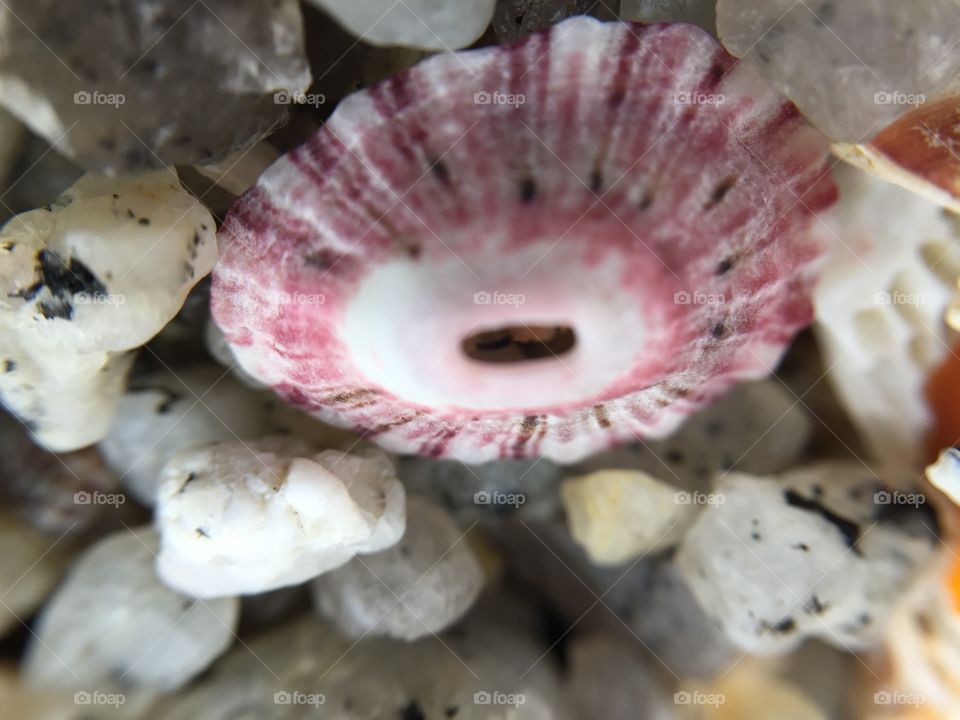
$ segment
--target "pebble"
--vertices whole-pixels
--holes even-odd
[[[386,638],[369,638],[360,642],[347,641],[319,618],[304,617],[252,640],[247,648],[236,648],[210,675],[185,692],[169,697],[149,720],[234,720],[241,718],[280,720],[326,717],[342,720],[494,720],[573,720],[567,713],[553,664],[540,658],[546,648],[522,629],[510,633],[492,618],[470,622],[456,631],[410,643]]]
[[[492,27],[497,40],[502,43],[512,42],[526,35],[546,28],[574,15],[590,13],[604,19],[612,19],[615,14],[613,8],[616,0],[499,0],[493,15]]]
[[[6,508],[39,530],[55,537],[66,535],[97,536],[118,527],[122,521],[135,522],[126,511],[125,502],[119,500],[121,489],[119,476],[109,468],[96,447],[60,454],[49,453],[33,443],[23,425],[5,414],[0,414],[0,500]],[[116,498],[116,503],[93,502],[95,493],[97,500]]]
[[[953,0],[930,0],[918,6],[900,3],[844,2],[825,0],[795,3],[790,0],[720,0],[717,4],[717,21],[720,38],[727,50],[756,67],[774,86],[791,99],[809,120],[832,139],[853,143],[864,142],[906,111],[943,91],[960,72],[960,55],[953,45],[960,34],[960,14]]]
[[[631,470],[604,470],[563,481],[561,493],[571,534],[586,551],[593,562],[602,565],[620,565],[647,553],[653,553],[675,544],[679,540],[695,513],[695,506],[686,500],[688,495],[644,472]]]
[[[721,623],[732,642],[746,652],[767,655],[790,651],[806,637],[818,637],[842,649],[859,650],[875,646],[895,600],[929,558],[939,530],[932,510],[921,493],[888,490],[858,462],[834,461],[795,470],[778,478],[731,474],[715,489],[716,504],[702,511],[681,544],[676,557],[678,569],[702,608]]]
[[[668,694],[666,682],[652,670],[647,659],[641,655],[641,647],[627,636],[601,632],[591,632],[573,638],[568,649],[568,674],[565,684],[575,718],[602,718],[606,720],[625,720],[636,717],[641,707],[643,720],[675,720],[672,698]]]
[[[244,386],[218,366],[194,366],[176,373],[164,370],[136,379],[120,400],[110,432],[99,445],[108,463],[122,476],[125,487],[142,505],[155,505],[161,472],[166,462],[181,451],[217,442],[256,438],[269,433],[273,425],[269,418],[267,402],[263,396]]]
[[[733,667],[731,672],[710,683],[687,682],[682,684],[673,697],[677,712],[673,720],[828,720],[828,716],[813,698],[804,693],[802,689],[789,680],[780,677],[762,661],[746,658]]]
[[[741,657],[741,653],[726,636],[721,623],[703,610],[673,562],[662,560],[653,565],[636,599],[623,614],[631,632],[636,636],[670,675],[688,679],[707,679],[722,673]]]
[[[923,392],[928,373],[945,359],[952,341],[943,319],[960,272],[960,236],[938,207],[925,199],[852,168],[837,167],[834,174],[841,192],[837,213],[827,220],[836,241],[827,259],[815,295],[816,318],[815,331],[822,351],[827,375],[859,433],[868,452],[880,468],[903,469],[911,474],[923,468],[926,452],[923,441],[932,421]]]
[[[624,20],[649,23],[662,22],[685,22],[697,25],[713,35],[717,36],[716,21],[716,0],[621,0],[619,16]]]
[[[158,571],[165,582],[187,594],[203,597],[258,593],[303,582],[342,565],[359,553],[373,553],[395,544],[403,535],[405,524],[404,491],[387,456],[375,451],[356,456],[333,450],[320,452],[298,438],[277,436],[248,442],[238,441],[224,442],[185,451],[171,459],[162,470],[155,517],[162,537]]]
[[[81,556],[41,613],[27,650],[23,672],[27,682],[34,686],[106,692],[117,687],[138,686],[170,691],[179,688],[201,672],[232,644],[239,606],[237,598],[224,598],[208,602],[198,601],[179,594],[160,582],[153,569],[159,539],[155,531],[148,527],[121,530],[99,541]]]
[[[355,558],[345,565],[314,580],[312,588],[317,609],[348,636],[387,635],[408,641],[440,632],[459,620],[472,606],[484,585],[484,573],[466,538],[468,532],[461,529],[449,514],[440,507],[410,495],[407,507],[407,529],[402,539],[395,545],[383,551]]]
[[[805,449],[813,427],[813,420],[804,406],[790,390],[777,379],[740,383],[727,395],[689,418],[674,434],[663,440],[648,440],[597,454],[575,467],[579,473],[612,468],[633,469],[645,472],[688,491],[705,489],[715,473],[735,470],[756,474],[776,473],[793,465]]]
[[[68,542],[61,542],[62,538],[45,534],[7,512],[0,514],[0,555],[3,559],[0,570],[0,636],[28,622],[31,616],[59,581],[72,557]]]
[[[365,42],[376,45],[395,45],[434,50],[454,50],[469,46],[481,36],[490,23],[496,0],[462,0],[452,4],[444,0],[407,0],[398,3],[391,0],[368,0],[358,3],[351,0],[309,0],[333,16],[342,26]]]
[[[5,48],[0,63],[0,96],[4,105],[36,133],[89,170],[120,174],[165,165],[219,162],[237,149],[247,149],[284,120],[289,104],[275,101],[274,94],[306,91],[311,78],[304,51],[302,21],[297,0],[287,0],[243,6],[228,0],[206,0],[202,5],[186,0],[136,0],[85,6],[42,0],[4,8],[0,43]]]
[[[0,231],[0,288],[8,299],[0,311],[0,398],[32,429],[37,442],[56,452],[70,451],[97,442],[107,434],[133,358],[131,351],[152,338],[178,311],[192,286],[212,269],[217,257],[212,216],[180,186],[173,172],[159,171],[134,177],[111,179],[86,174],[50,207],[17,216]]]
[[[438,460],[416,457],[404,457],[398,461],[398,475],[410,492],[430,499],[446,508],[460,523],[466,525],[474,522],[495,523],[512,518],[527,520],[544,520],[557,516],[560,508],[559,487],[563,472],[560,466],[545,459],[529,460],[499,460],[473,465],[451,460]]]

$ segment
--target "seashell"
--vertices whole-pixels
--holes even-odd
[[[320,133],[276,162],[233,207],[220,234],[221,256],[212,285],[212,312],[243,370],[325,421],[361,430],[390,450],[480,463],[494,458],[542,456],[568,463],[624,440],[668,435],[689,415],[741,380],[767,375],[794,334],[813,318],[809,295],[825,243],[813,216],[833,203],[836,191],[826,171],[827,142],[757,75],[695,26],[606,23],[578,16],[509,46],[436,56],[342,102]]]

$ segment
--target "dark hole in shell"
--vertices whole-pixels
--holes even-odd
[[[462,340],[461,348],[468,357],[479,362],[501,364],[558,357],[572,350],[576,343],[576,336],[573,328],[566,326],[542,326],[521,324],[486,330],[469,335]]]

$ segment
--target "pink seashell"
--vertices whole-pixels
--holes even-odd
[[[767,375],[794,334],[813,318],[809,295],[824,244],[813,217],[836,199],[826,164],[826,142],[788,103],[695,26],[606,23],[579,16],[511,45],[437,56],[345,100],[315,137],[276,162],[233,207],[220,233],[220,261],[213,275],[213,313],[243,368],[291,402],[330,422],[360,429],[390,450],[478,462],[501,457],[543,456],[568,463],[623,440],[667,435],[686,417],[740,380]],[[532,354],[537,360],[495,362]]]

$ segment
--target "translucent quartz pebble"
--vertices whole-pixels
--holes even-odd
[[[287,585],[298,584],[348,562],[355,554],[376,552],[395,544],[405,532],[404,491],[388,458],[377,450],[361,456],[330,450],[320,452],[295,437],[272,437],[249,442],[224,442],[185,451],[168,461],[161,475],[156,514],[162,540],[157,570],[166,582],[188,594],[203,597],[258,593]]]
[[[954,340],[942,319],[953,295],[956,279],[960,274],[960,235],[938,206],[921,197],[852,168],[839,165],[834,174],[841,191],[837,212],[826,220],[835,240],[815,293],[816,317],[815,331],[823,353],[827,376],[878,467],[904,468],[912,474],[921,468],[925,457],[924,438],[931,420],[923,390],[928,373],[944,360]]]
[[[248,648],[238,648],[217,665],[217,670],[186,691],[169,698],[150,715],[150,720],[234,720],[243,716],[263,720],[298,720],[314,717],[327,717],[339,720],[407,720],[420,719],[491,720],[498,717],[513,720],[570,720],[552,663],[541,658],[546,649],[522,629],[507,633],[500,622],[468,622],[464,627],[440,637],[428,637],[412,643],[382,638],[369,638],[359,642],[348,641],[319,619],[307,617],[251,640]]]
[[[268,416],[267,398],[244,386],[220,368],[212,365],[194,367],[178,372],[162,371],[137,379],[120,399],[110,432],[99,445],[108,462],[122,477],[126,487],[138,501],[149,506],[155,504],[158,484],[164,464],[181,451],[215,442],[251,439],[267,434],[273,426]]]
[[[444,510],[419,498],[409,497],[407,508],[407,529],[402,539],[395,545],[381,552],[354,558],[351,562],[316,579],[312,587],[317,608],[349,636],[386,635],[406,640],[412,640],[441,631],[460,619],[472,606],[484,584],[482,568],[467,542],[465,533]]]
[[[86,551],[71,568],[68,576],[41,613],[27,651],[24,669],[26,680],[33,685],[103,691],[121,685],[144,686],[166,691],[178,688],[200,673],[232,643],[240,603],[235,597],[202,602],[182,595],[161,583],[154,570],[158,539],[153,528],[123,529],[103,539]]]
[[[602,470],[587,475],[566,480],[560,489],[571,535],[587,552],[593,562],[604,565],[615,565],[627,562],[645,553],[655,552],[679,541],[696,509],[676,487],[640,471],[622,470]]]
[[[359,3],[352,0],[309,0],[328,12],[348,30],[366,42],[378,45],[398,45],[435,50],[452,50],[468,46],[480,37],[490,22],[496,0],[459,0],[453,3],[446,0],[406,0],[400,3],[389,0],[365,0]]]
[[[544,520],[554,516],[560,508],[559,486],[563,469],[548,460],[498,460],[476,465],[463,464],[457,461],[409,457],[398,460],[398,473],[408,490],[428,498],[442,505],[461,523],[469,524],[476,521],[493,522],[509,518],[538,519]]]
[[[787,651],[813,635],[841,648],[862,650],[875,644],[893,605],[937,542],[937,527],[932,508],[921,493],[887,490],[858,462],[826,462],[797,470],[775,479],[732,473],[715,489],[720,502],[703,510],[680,545],[676,560],[680,573],[705,611],[719,621],[732,641],[746,652],[769,654]]]
[[[107,433],[133,357],[129,351],[145,343],[176,315],[191,288],[210,271],[217,259],[212,215],[181,187],[172,170],[117,179],[85,175],[49,207],[17,216],[0,231],[0,391],[3,403],[31,426],[38,441],[54,451],[70,451],[101,440]]]
[[[304,52],[302,20],[297,0],[241,5],[230,0],[129,0],[85,6],[51,0],[9,0],[0,12],[0,99],[7,108],[57,148],[90,170],[123,173],[164,165],[218,162],[234,150],[251,146],[286,117],[288,105],[275,101],[274,94],[306,91],[311,77]]]
[[[620,18],[624,20],[647,22],[686,22],[696,24],[716,37],[716,0],[620,0]]]
[[[653,567],[636,601],[625,614],[631,630],[657,660],[670,674],[684,678],[708,678],[720,673],[740,658],[742,654],[729,640],[718,621],[706,613],[693,596],[687,584],[671,562],[658,562]]]
[[[791,0],[718,0],[717,23],[721,41],[729,52],[748,61],[795,103],[802,113],[829,137],[851,143],[864,142],[902,114],[945,89],[960,72],[960,55],[954,46],[960,33],[960,14],[955,0],[930,0],[920,3],[819,0],[798,3]]]

